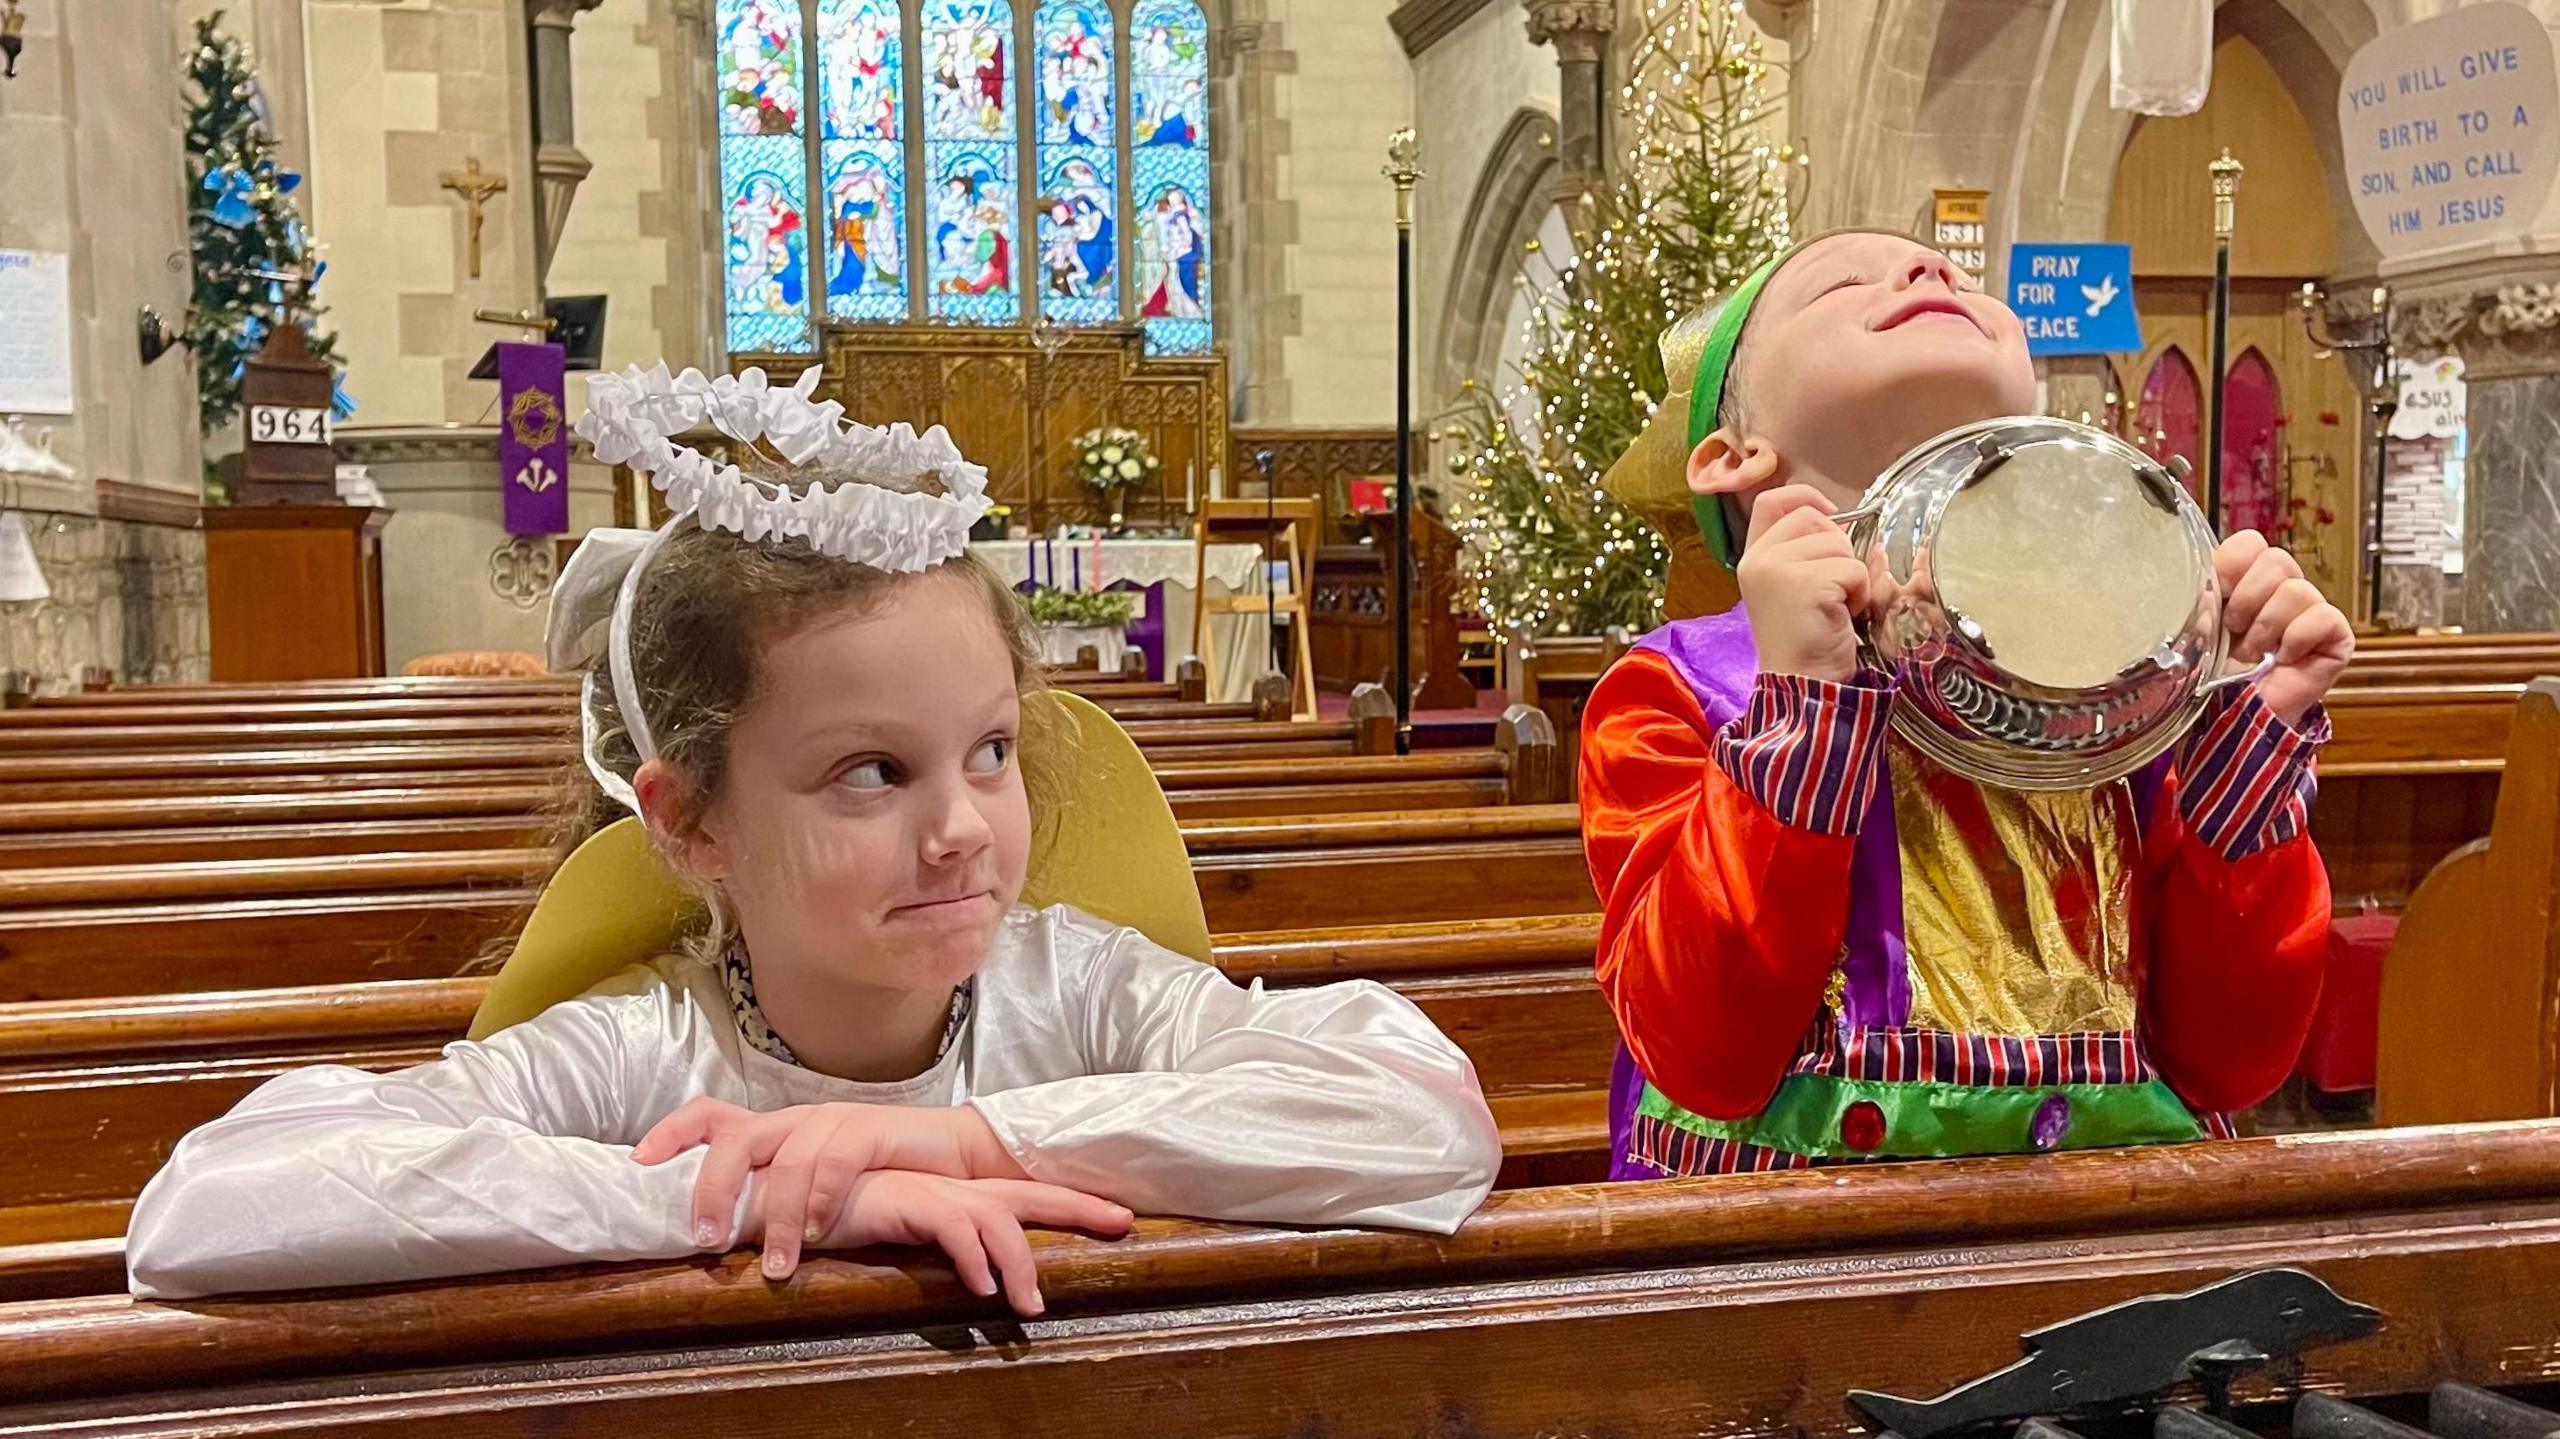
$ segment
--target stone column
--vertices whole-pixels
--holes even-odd
[[[1298,204],[1283,189],[1281,175],[1292,145],[1292,128],[1279,96],[1284,79],[1297,73],[1297,56],[1285,44],[1282,21],[1267,16],[1267,0],[1240,0],[1215,52],[1229,101],[1212,138],[1230,201],[1217,212],[1212,256],[1231,256],[1216,278],[1227,282],[1223,308],[1230,335],[1231,377],[1236,408],[1247,421],[1288,416],[1293,404],[1286,372],[1287,341],[1302,332],[1303,306],[1290,284],[1289,255],[1299,236]]]
[[[2458,613],[2445,615],[2476,631],[2544,631],[2560,629],[2560,267],[2547,257],[2516,257],[2405,281],[2395,304],[2395,336],[2404,355],[2419,357],[2458,352],[2465,362],[2467,451],[2463,479],[2464,568]]]
[[[1617,16],[1613,0],[1524,0],[1529,38],[1533,44],[1553,44],[1561,74],[1557,200],[1569,204],[1595,189],[1603,181],[1607,164],[1604,126],[1607,104],[1601,66]]]
[[[535,229],[537,283],[547,277],[579,185],[593,169],[590,161],[575,145],[574,96],[571,51],[572,34],[577,17],[598,7],[603,0],[528,0],[528,17],[531,35],[532,95],[535,146],[534,167],[539,187]]]

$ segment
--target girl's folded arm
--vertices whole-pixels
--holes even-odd
[[[1098,942],[1087,963],[1063,962],[1059,1001],[1073,1021],[1092,1074],[976,1098],[996,1136],[1031,1177],[1107,1197],[1141,1211],[1274,1223],[1378,1225],[1449,1232],[1483,1201],[1500,1163],[1499,1137],[1468,1058],[1409,1001],[1377,983],[1356,981],[1274,991],[1236,985],[1213,967],[1170,953],[1127,929],[1099,939],[1053,913],[1060,950]]]
[[[628,1147],[648,1121],[686,1097],[687,1049],[701,1040],[696,1013],[679,991],[662,987],[565,1003],[482,1042],[456,1042],[439,1061],[384,1075],[333,1065],[283,1074],[184,1139],[135,1204],[126,1247],[133,1294],[162,1300],[223,1292],[403,1281],[586,1261],[678,1257],[698,1250],[688,1216],[700,1151],[651,1168],[634,1164]]]

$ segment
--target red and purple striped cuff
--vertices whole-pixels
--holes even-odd
[[[2236,861],[2288,841],[2305,832],[2316,785],[2313,763],[2318,747],[2328,739],[2332,728],[2324,711],[2316,706],[2298,727],[2287,725],[2266,706],[2253,685],[2223,691],[2212,698],[2199,722],[2182,743],[2178,764],[2180,813],[2191,832],[2225,859]]]
[[[1794,674],[1759,674],[1745,713],[1718,732],[1713,747],[1716,761],[1735,785],[1786,824],[1817,833],[1854,835],[1872,794],[1886,755],[1885,737],[1892,696],[1881,675],[1863,671],[1847,683],[1832,682]]]

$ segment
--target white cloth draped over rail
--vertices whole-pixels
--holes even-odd
[[[960,1036],[924,1074],[886,1085],[839,1080],[771,1057],[744,1041],[718,966],[677,956],[640,967],[482,1042],[455,1042],[438,1061],[385,1075],[325,1064],[279,1076],[182,1141],[134,1206],[127,1247],[132,1292],[150,1297],[413,1280],[579,1262],[680,1258],[698,1252],[689,1216],[701,1149],[649,1168],[633,1163],[629,1147],[678,1105],[704,1094],[759,1111],[824,1102],[976,1107],[1028,1174],[1151,1212],[1281,1224],[1390,1226],[1448,1233],[1483,1200],[1500,1161],[1499,1136],[1466,1056],[1406,998],[1366,980],[1266,992],[1069,907],[1012,913],[983,968]]]
[[[1200,566],[1195,542],[1188,539],[1105,539],[1100,542],[1104,584],[1164,585],[1164,626],[1168,670],[1193,651],[1194,587]],[[1018,587],[1033,576],[1032,550],[1040,550],[1040,581],[1067,589],[1080,573],[1086,587],[1093,584],[1094,540],[988,540],[971,543],[968,550],[1009,586]],[[1250,700],[1255,680],[1273,668],[1270,623],[1264,614],[1213,616],[1218,672],[1208,676],[1211,701]],[[1212,593],[1262,594],[1263,549],[1256,544],[1222,543],[1208,546],[1206,570]],[[1073,663],[1075,648],[1092,640],[1058,641],[1065,653],[1054,653],[1044,638],[1044,659],[1053,664]],[[1117,650],[1103,654],[1104,669],[1118,665]]]

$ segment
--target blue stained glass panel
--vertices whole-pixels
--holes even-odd
[[[1036,123],[1040,188],[1037,198],[1039,310],[1067,325],[1110,324],[1120,319],[1118,206],[1111,11],[1094,0],[1050,0],[1035,15],[1038,93]]]
[[[909,313],[904,217],[906,182],[904,136],[902,19],[897,0],[821,0],[818,18],[824,254],[829,317],[849,321],[896,321]]]
[[[722,135],[771,136],[799,134],[803,113],[801,15],[798,0],[721,0],[717,16],[717,58],[721,90],[720,127]]]
[[[903,151],[890,141],[823,141],[826,172],[828,312],[832,318],[850,321],[896,321],[908,315],[902,195]]]
[[[1150,353],[1175,354],[1205,352],[1214,341],[1210,311],[1209,216],[1206,202],[1208,169],[1204,150],[1140,150],[1135,157],[1137,295]]]
[[[1206,25],[1200,7],[1191,0],[1143,0],[1131,17],[1132,71],[1135,100],[1132,119],[1132,147],[1206,150],[1206,97],[1207,59]]]
[[[999,325],[1017,322],[1022,308],[1015,256],[1019,163],[1011,103],[1014,91],[1007,50],[1013,34],[1013,12],[1006,0],[928,0],[922,18],[926,166],[932,187],[925,214],[930,314],[949,323]]]
[[[925,6],[923,20],[926,136],[934,140],[973,140],[1012,144],[1015,133],[1011,116],[1012,84],[1006,53],[1013,34],[1012,10],[1006,0],[934,0]]]
[[[902,99],[903,58],[901,42],[901,16],[896,0],[822,0],[819,21],[823,140],[898,140],[905,132]]]
[[[929,305],[934,317],[955,323],[989,325],[1011,324],[1019,318],[1021,306],[1013,272],[1012,229],[1016,218],[1013,146],[943,142],[929,147],[929,158],[935,185],[926,219],[933,290]]]
[[[1036,133],[1042,145],[1060,143],[1109,149],[1114,143],[1112,124],[1112,19],[1110,9],[1094,0],[1050,0],[1035,15],[1039,99]]]
[[[1214,343],[1210,288],[1210,211],[1206,85],[1208,66],[1206,23],[1196,0],[1141,0],[1131,17],[1133,187],[1135,202],[1133,245],[1135,289],[1150,354],[1187,354],[1207,351]]]
[[[808,289],[810,278],[806,209],[806,157],[801,140],[792,137],[734,135],[722,137],[725,244],[724,283],[730,352],[803,351],[813,348]]]

